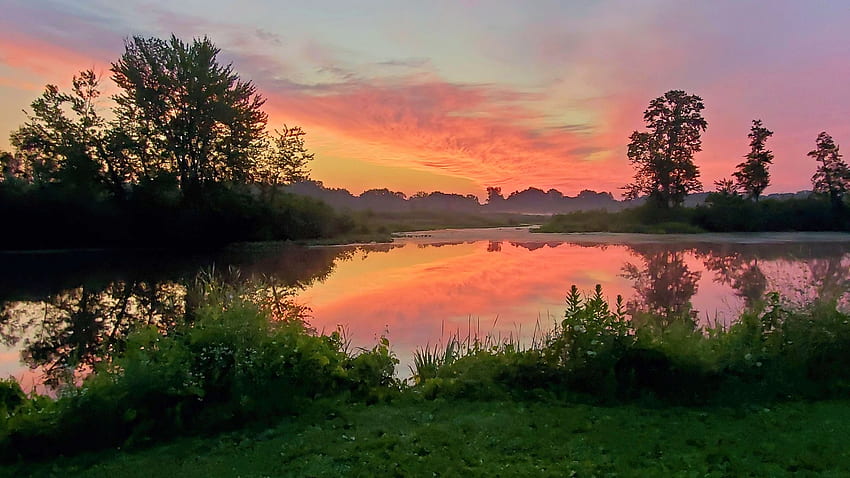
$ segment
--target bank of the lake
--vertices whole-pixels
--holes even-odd
[[[845,201],[834,202],[820,195],[813,194],[805,198],[750,200],[735,194],[710,193],[703,204],[692,207],[659,207],[646,203],[640,206],[613,212],[605,210],[590,211],[586,210],[554,215],[540,227],[540,232],[598,232],[663,234],[717,232],[820,231],[850,231],[850,208]]]
[[[850,401],[796,402],[734,408],[651,408],[634,405],[609,407],[567,403],[544,399],[532,401],[430,401],[412,400],[376,405],[324,403],[304,415],[285,420],[269,430],[246,430],[212,436],[188,438],[131,451],[115,450],[39,463],[25,463],[0,469],[0,476],[79,476],[90,477],[181,476],[185,477],[288,476],[702,476],[846,476],[850,471],[850,456],[845,440],[850,433]]]
[[[524,225],[507,227],[442,229],[414,231],[394,234],[396,242],[427,244],[442,244],[481,241],[506,241],[551,244],[559,243],[624,245],[635,244],[690,244],[703,243],[726,244],[756,244],[835,243],[850,242],[850,233],[833,231],[815,232],[746,232],[682,234],[667,233],[589,232],[542,232],[539,225]]]

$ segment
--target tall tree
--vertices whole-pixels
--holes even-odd
[[[841,158],[839,146],[835,144],[832,137],[825,132],[821,132],[817,137],[815,150],[809,152],[807,155],[820,163],[812,179],[814,192],[828,195],[834,207],[841,207],[844,196],[850,186],[850,168]]]
[[[749,135],[751,151],[745,156],[746,160],[738,165],[736,170],[733,174],[737,187],[753,200],[758,201],[759,197],[769,184],[770,178],[768,168],[774,157],[773,153],[765,147],[766,141],[774,133],[764,127],[761,120],[753,120]]]
[[[693,160],[694,153],[701,151],[701,133],[707,129],[707,123],[700,112],[705,108],[700,96],[686,94],[680,90],[672,90],[650,102],[649,107],[644,113],[644,119],[649,132],[632,132],[628,149],[628,158],[636,169],[634,182],[625,186],[627,199],[634,199],[645,194],[658,206],[664,208],[681,205],[688,193],[702,191],[702,186],[699,180],[699,171]]]
[[[136,157],[150,170],[168,170],[176,174],[185,195],[193,195],[210,183],[225,181],[243,181],[249,178],[259,150],[262,146],[267,117],[261,108],[265,101],[250,81],[242,81],[230,65],[221,65],[216,58],[220,50],[207,38],[195,39],[190,45],[173,36],[169,40],[135,37],[125,42],[125,53],[112,65],[113,79],[121,91],[116,97],[118,122],[123,125]]]

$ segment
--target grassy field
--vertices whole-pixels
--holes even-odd
[[[537,401],[428,401],[412,399],[368,406],[328,403],[264,431],[247,430],[208,437],[183,438],[165,445],[130,451],[113,450],[42,463],[13,466],[0,470],[0,476],[85,476],[96,477],[199,476],[253,477],[276,476],[684,476],[847,476],[850,472],[850,451],[845,442],[850,433],[850,402],[798,402],[735,408],[653,408],[634,405],[607,407],[559,402],[550,398]]]

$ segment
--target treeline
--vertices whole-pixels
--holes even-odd
[[[213,245],[240,240],[294,239],[325,237],[351,231],[353,224],[319,201],[279,192],[276,186],[308,178],[307,164],[314,156],[305,148],[304,131],[296,126],[269,131],[262,98],[251,81],[242,81],[230,65],[221,65],[216,58],[220,50],[205,38],[186,43],[173,36],[168,40],[135,37],[126,41],[124,54],[111,66],[111,80],[118,92],[112,96],[107,113],[102,110],[101,78],[89,70],[74,77],[70,93],[49,84],[41,96],[33,101],[25,123],[10,135],[14,153],[1,153],[0,209],[9,231],[0,238],[0,248],[9,249],[131,245],[136,246]]]
[[[488,196],[483,204],[473,194],[463,195],[437,191],[429,193],[419,192],[409,196],[403,193],[384,188],[367,190],[357,196],[346,189],[325,187],[322,182],[308,180],[292,183],[281,188],[287,192],[319,199],[337,209],[358,211],[369,210],[376,212],[400,212],[424,210],[438,210],[471,213],[498,213],[547,214],[592,209],[618,210],[624,208],[624,203],[614,199],[611,193],[585,190],[574,197],[566,196],[555,188],[547,191],[531,187],[521,191],[512,192],[506,198],[502,193],[500,188],[493,187],[487,188]]]

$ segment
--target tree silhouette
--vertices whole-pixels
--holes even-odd
[[[807,155],[820,163],[812,179],[814,192],[828,195],[833,206],[837,208],[842,205],[843,198],[847,191],[850,184],[850,168],[841,158],[839,146],[835,144],[832,137],[824,131],[818,135],[816,142],[816,148]]]
[[[714,182],[716,192],[722,195],[727,196],[736,196],[738,193],[738,187],[733,179],[725,178],[724,179],[718,180]]]
[[[27,113],[27,121],[11,134],[11,143],[22,157],[16,175],[28,178],[39,184],[57,182],[84,192],[95,190],[101,185],[108,185],[113,192],[118,192],[127,172],[120,166],[109,146],[109,126],[98,110],[97,103],[101,93],[99,89],[100,80],[93,71],[87,70],[75,75],[72,81],[73,87],[70,93],[61,92],[56,85],[48,84],[42,95],[31,103],[31,113]]]
[[[490,206],[494,206],[501,203],[505,201],[502,191],[501,187],[486,187],[487,197],[486,204]]]
[[[695,95],[689,95],[680,90],[672,90],[650,102],[649,108],[644,112],[644,119],[649,132],[633,132],[628,147],[628,158],[636,169],[634,182],[625,186],[627,199],[634,199],[646,194],[658,206],[664,208],[681,205],[688,193],[701,191],[702,187],[699,181],[699,171],[693,160],[693,155],[701,150],[701,133],[707,129],[707,123],[700,112],[704,109],[702,99]]]
[[[750,197],[756,201],[769,184],[770,178],[768,167],[772,162],[774,156],[770,150],[766,149],[765,144],[768,138],[773,135],[773,132],[764,127],[761,120],[754,120],[749,135],[751,151],[745,156],[746,160],[738,165],[733,175],[736,181],[736,186]]]
[[[188,44],[173,36],[169,40],[135,37],[125,42],[125,53],[112,66],[113,80],[122,91],[115,96],[118,121],[124,128],[129,148],[138,160],[149,169],[151,160],[155,169],[164,169],[177,174],[183,194],[191,197],[212,182],[243,182],[249,178],[257,156],[262,147],[267,116],[261,108],[265,101],[250,81],[242,81],[230,65],[221,65],[216,58],[220,50],[206,37]]]
[[[253,171],[253,179],[270,190],[273,196],[278,186],[303,181],[308,181],[310,172],[307,164],[314,159],[315,154],[308,151],[305,144],[306,134],[300,126],[287,127],[285,124],[282,131],[276,131],[274,136],[270,139]]]

